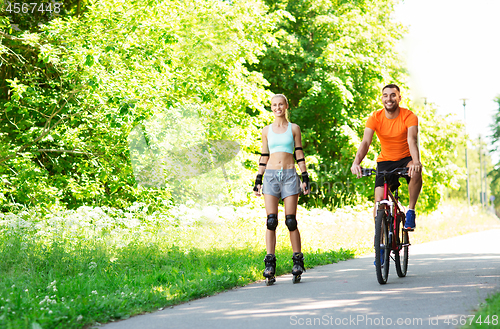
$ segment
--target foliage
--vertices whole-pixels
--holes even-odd
[[[499,107],[497,111],[494,115],[493,118],[493,122],[490,126],[493,132],[491,136],[493,143],[492,143],[494,147],[494,151],[498,151],[499,150],[500,142],[500,96],[497,96],[494,101],[497,103]]]
[[[122,210],[105,207],[80,207],[74,210],[59,211],[42,216],[31,210],[16,214],[0,214],[0,276],[0,328],[33,328],[37,322],[44,328],[80,328],[90,324],[118,319],[194,299],[262,279],[263,260],[265,251],[265,210],[262,203],[256,205],[194,208],[183,206],[173,206],[166,212],[152,212],[146,204],[136,203]],[[306,268],[339,261],[361,254],[371,254],[373,249],[373,224],[371,203],[350,207],[337,208],[334,213],[324,209],[307,210],[299,205],[298,211]],[[498,227],[498,219],[475,208],[472,217],[464,204],[449,204],[428,215],[419,217],[419,234],[412,237],[413,243],[421,243]],[[280,275],[291,271],[292,263],[288,229],[281,223],[277,229],[277,270]],[[278,218],[284,218],[284,209],[280,206]],[[303,277],[305,283],[308,279],[307,271]]]
[[[436,109],[431,105],[421,108],[417,107],[413,109],[419,118],[419,146],[421,154],[421,161],[423,165],[423,185],[421,194],[418,201],[418,209],[427,212],[436,210],[447,189],[459,189],[459,180],[464,178],[465,168],[453,161],[465,144],[466,139],[463,125],[458,121],[438,115]]]
[[[300,199],[303,204],[330,208],[359,202],[373,194],[366,180],[355,180],[349,170],[368,115],[379,107],[380,88],[389,81],[404,85],[405,73],[395,48],[405,29],[390,18],[396,0],[358,1],[195,1],[162,0],[149,2],[112,0],[96,1],[66,1],[61,15],[7,16],[4,12],[0,27],[1,93],[0,106],[5,115],[0,118],[0,209],[5,212],[35,207],[45,211],[89,205],[125,207],[138,199],[162,208],[164,200],[183,201],[213,196],[227,202],[247,200],[250,192],[249,181],[257,166],[254,154],[260,151],[260,128],[272,121],[272,115],[263,109],[271,92],[285,93],[290,99],[292,120],[302,127],[304,145],[313,180],[313,193]],[[422,199],[423,209],[434,209],[442,194],[442,186],[454,178],[458,169],[445,162],[460,141],[455,128],[433,112],[429,117],[422,111],[421,137],[426,150],[423,156],[428,162]],[[144,181],[163,171],[171,157],[189,158],[187,150],[208,156],[198,158],[209,173],[189,180],[182,175],[172,174],[160,184],[140,185],[137,168],[150,170]],[[212,141],[235,142],[240,153],[227,168],[207,163],[214,154]],[[130,136],[135,134],[144,145],[139,153],[130,145]],[[451,139],[446,139],[435,127],[444,124],[451,133]],[[375,142],[367,162],[371,167],[379,147]],[[182,133],[173,132],[172,124],[185,129]],[[165,144],[174,145],[185,152],[167,148]],[[186,118],[186,108],[195,114]],[[185,166],[176,165],[185,174]]]
[[[355,141],[362,132],[366,115],[379,107],[378,102],[381,87],[388,81],[402,82],[403,71],[397,54],[394,50],[395,43],[403,36],[404,28],[390,19],[395,1],[388,0],[370,1],[321,1],[307,2],[295,0],[267,1],[271,14],[282,17],[274,30],[275,40],[268,41],[268,47],[260,61],[253,66],[254,70],[261,72],[270,83],[270,90],[287,95],[291,106],[291,120],[301,126],[306,155],[310,155],[314,164],[313,178],[318,182],[310,197],[302,198],[303,202],[313,201],[316,205],[334,207],[357,199],[349,168],[355,153]],[[287,15],[279,15],[284,10]]]
[[[497,214],[497,215],[500,214],[500,168],[498,168],[491,171],[488,176],[489,176],[491,180],[490,185],[491,194],[495,197],[493,204],[494,207]]]
[[[228,289],[262,279],[263,260],[265,255],[264,240],[265,226],[258,214],[264,210],[250,207],[207,207],[200,209],[173,206],[168,213],[151,212],[145,204],[136,203],[126,209],[120,210],[104,207],[81,207],[75,210],[60,211],[42,217],[33,211],[26,211],[17,215],[0,213],[0,274],[2,278],[0,285],[0,328],[33,328],[38,324],[44,328],[79,328],[116,319],[125,319],[133,315],[213,294]],[[306,255],[305,266],[309,268],[322,264],[329,264],[352,257],[353,253],[348,250],[319,249],[321,245],[312,241],[303,249]],[[291,271],[292,265],[287,229],[283,224],[278,231],[279,236],[277,274],[281,275]],[[310,237],[306,226],[302,233]],[[334,241],[325,241],[327,247]],[[225,225],[230,220],[234,225]]]
[[[491,193],[495,198],[494,202],[494,206],[496,210],[497,214],[500,214],[500,163],[498,163],[493,170],[490,171],[488,176],[490,177],[491,181],[490,185]],[[498,152],[500,143],[500,95],[495,100],[499,107],[493,118],[493,122],[490,126],[493,132],[491,137],[493,141],[493,147],[492,152]]]
[[[410,237],[411,243],[416,245],[433,241],[441,240],[464,235],[469,233],[495,229],[500,229],[500,222],[497,217],[484,209],[479,205],[468,206],[467,201],[455,199],[441,202],[438,209],[426,214],[417,217],[418,234],[414,234]]]
[[[248,71],[243,64],[255,62],[271,21],[264,14],[264,8],[259,2],[185,1],[149,1],[146,6],[142,1],[125,2],[110,0],[89,3],[82,17],[54,18],[37,33],[17,32],[12,35],[2,34],[3,73],[8,76],[9,89],[0,102],[6,114],[0,122],[0,174],[2,178],[3,207],[19,204],[35,206],[44,194],[54,201],[50,204],[74,207],[83,204],[112,204],[121,208],[143,196],[135,183],[128,150],[127,137],[133,128],[158,113],[175,114],[183,107],[194,104],[206,129],[205,140],[229,139],[239,141],[244,151],[248,146],[248,138],[258,134],[252,127],[255,120],[248,113],[258,114],[268,93],[262,88],[265,82],[259,73]],[[158,193],[164,198],[169,198],[169,190]]]
[[[468,329],[472,328],[491,329],[498,328],[500,321],[500,293],[496,293],[498,294],[493,294],[488,297],[485,302],[480,304],[480,309],[476,313],[473,318],[469,317],[466,322],[466,325],[461,328]]]
[[[491,155],[487,153],[487,146],[484,140],[478,139],[474,140],[468,140],[467,147],[467,156],[468,170],[466,169],[465,162],[465,145],[461,145],[458,149],[457,155],[454,159],[453,162],[463,169],[463,175],[458,181],[459,189],[448,192],[450,197],[462,200],[467,200],[467,170],[469,177],[469,195],[471,204],[482,204],[481,195],[481,190],[484,194],[486,189],[486,197],[488,200],[490,195],[494,193],[494,185],[487,186],[484,179],[486,175],[493,176],[495,172],[493,169],[492,159]]]

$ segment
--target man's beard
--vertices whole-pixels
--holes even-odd
[[[399,104],[393,105],[395,104],[393,104],[391,109],[387,108],[387,107],[384,103],[384,109],[389,112],[392,113],[393,113],[399,109]]]

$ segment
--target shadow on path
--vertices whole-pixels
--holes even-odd
[[[500,230],[492,230],[410,247],[410,260],[407,278],[398,278],[392,261],[387,285],[379,285],[376,278],[372,255],[308,270],[299,284],[293,284],[291,275],[280,276],[275,285],[267,287],[263,281],[214,296],[194,301],[161,311],[106,325],[105,328],[259,328],[330,327],[376,328],[385,327],[420,328],[453,328],[452,321],[474,313],[473,309],[491,293],[498,291],[500,284]]]

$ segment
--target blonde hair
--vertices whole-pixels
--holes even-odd
[[[290,117],[289,108],[289,103],[287,97],[283,94],[276,94],[271,97],[271,102],[274,98],[279,97],[280,97],[284,99],[286,103],[287,107],[287,109],[285,111],[285,117],[288,122],[290,122],[290,120],[289,115]]]

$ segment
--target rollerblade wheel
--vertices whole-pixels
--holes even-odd
[[[269,286],[275,283],[276,281],[275,277],[268,277],[265,279],[266,285],[267,286]]]
[[[294,284],[297,283],[299,283],[301,279],[301,275],[294,275],[292,281]]]

